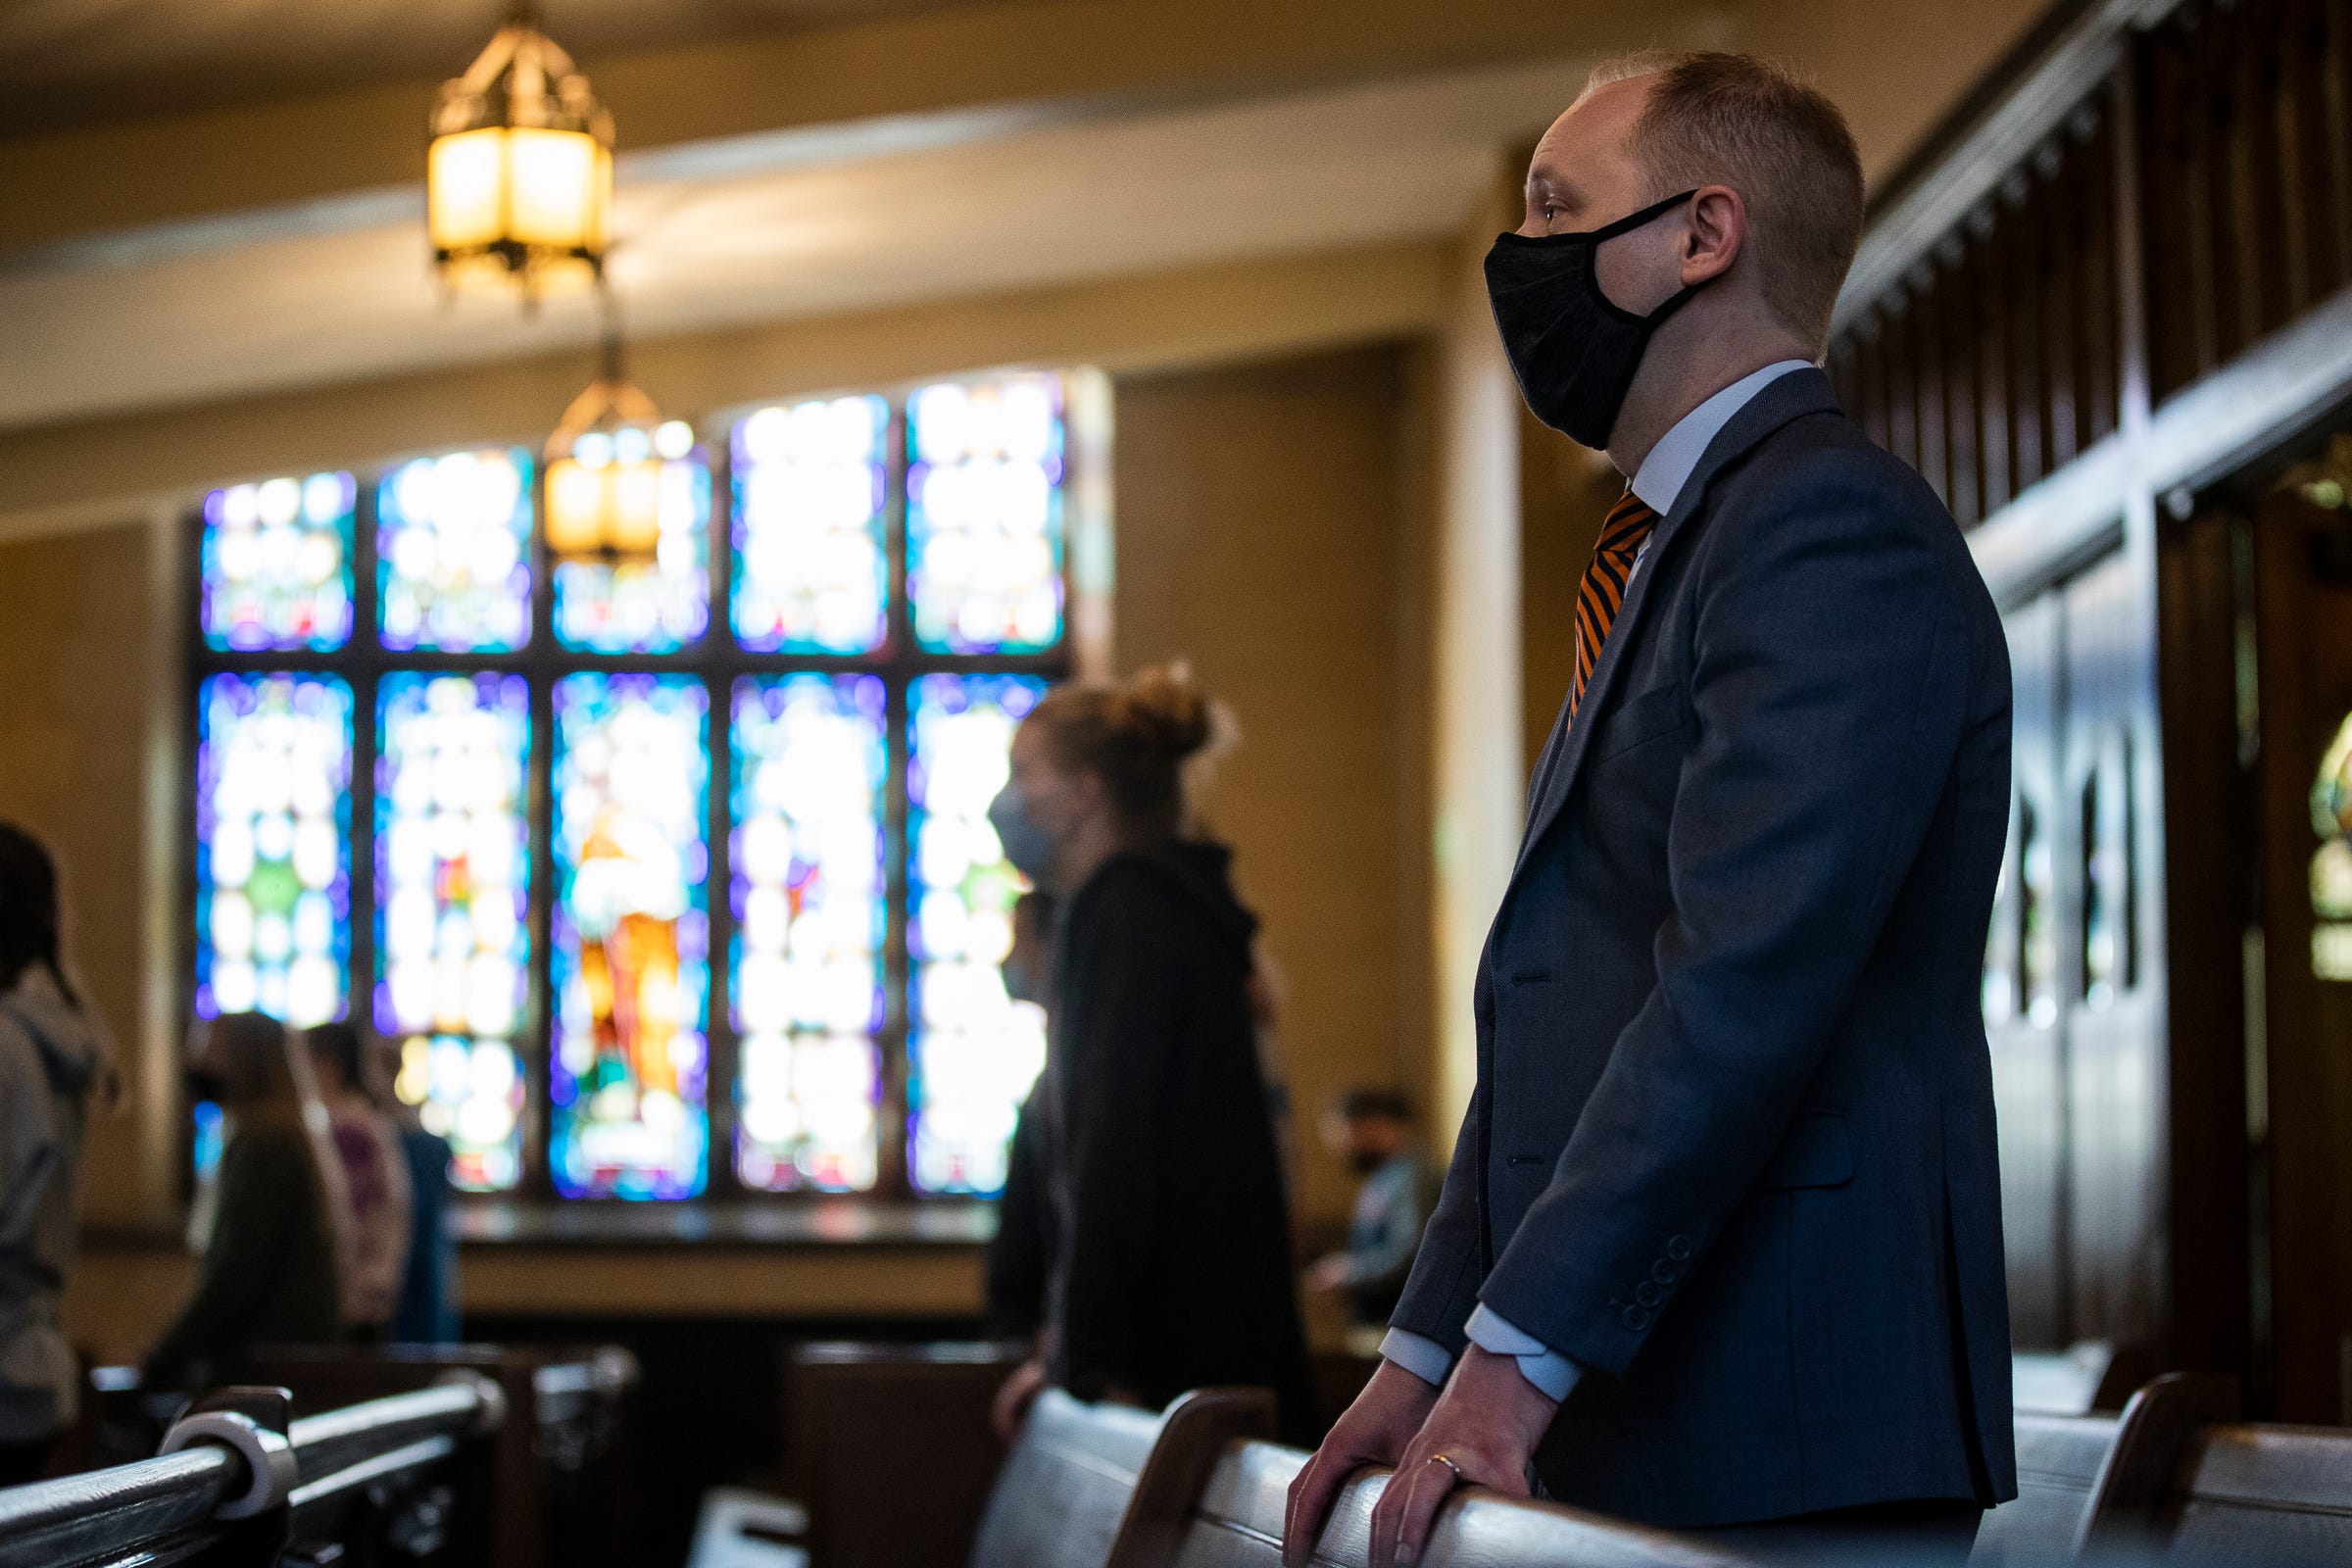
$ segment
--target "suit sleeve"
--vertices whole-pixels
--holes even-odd
[[[1798,460],[1767,500],[1719,514],[1692,575],[1697,596],[1690,697],[1697,731],[1678,780],[1666,852],[1672,910],[1654,940],[1656,987],[1621,1036],[1555,1169],[1479,1293],[1492,1310],[1585,1366],[1622,1375],[1684,1279],[1751,1190],[1788,1130],[1936,808],[1964,727],[1971,674],[1953,559],[1876,465],[1854,453],[1815,453]],[[1664,1285],[1652,1308],[1635,1299],[1644,1282]]]
[[[1136,878],[1111,877],[1072,915],[1074,935],[1056,1019],[1067,1060],[1068,1097],[1063,1128],[1072,1215],[1059,1350],[1067,1385],[1080,1397],[1099,1397],[1107,1384],[1136,1384],[1135,1371],[1150,1359],[1138,1342],[1152,1281],[1152,1219],[1173,1173],[1165,1169],[1165,1145],[1153,1113],[1166,1102],[1166,1080],[1183,1039],[1190,1000],[1181,966],[1148,935],[1166,926],[1166,910]]]
[[[1406,1283],[1390,1322],[1392,1328],[1436,1344],[1451,1356],[1458,1357],[1466,1342],[1466,1321],[1477,1303],[1483,1250],[1477,1185],[1480,1180],[1477,1150],[1480,1095],[1484,1093],[1483,1085],[1475,1094],[1456,1136],[1452,1156],[1431,1217],[1422,1234]]]

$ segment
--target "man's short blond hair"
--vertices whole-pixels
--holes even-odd
[[[1834,306],[1859,242],[1863,210],[1863,175],[1856,142],[1841,113],[1828,98],[1782,68],[1752,56],[1720,52],[1672,53],[1653,51],[1620,57],[1594,69],[1584,91],[1638,77],[1652,77],[1647,100],[1631,135],[1631,151],[1648,169],[1657,199],[1706,184],[1725,184],[1740,194],[1749,217],[1748,246],[1758,265],[1763,295],[1775,315],[1820,349],[1826,346]]]

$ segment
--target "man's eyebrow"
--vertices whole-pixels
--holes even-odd
[[[1540,169],[1530,172],[1525,184],[1526,194],[1530,196],[1551,196],[1564,205],[1573,207],[1581,205],[1582,197],[1572,180],[1550,171]]]

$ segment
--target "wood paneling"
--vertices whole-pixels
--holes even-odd
[[[2245,953],[2255,920],[2256,854],[2248,775],[2241,751],[2238,639],[2241,618],[2239,563],[2252,538],[2245,518],[2211,509],[2168,526],[2159,536],[2160,673],[2165,831],[2164,905],[2173,951],[2195,956],[2169,968],[2170,1104],[2168,1117],[2173,1252],[2195,1266],[2178,1270],[2172,1313],[2182,1367],[2240,1375],[2257,1402],[2264,1394],[2251,1351],[2250,1235],[2252,1157],[2247,1110]]]
[[[2321,757],[2352,706],[2352,514],[2319,507],[2284,487],[2265,498],[2255,518],[2253,567],[2260,709],[2255,802],[2263,841],[2258,865],[2267,975],[2264,998],[2270,1165],[2271,1331],[2275,1351],[2275,1406],[2279,1417],[2304,1421],[2345,1420],[2340,1346],[2352,1327],[2352,1233],[2342,1207],[2352,1185],[2352,984],[2315,974],[2310,866],[2320,843],[2313,830],[2311,793]]]
[[[1965,527],[1972,527],[2117,426],[2125,332],[2118,318],[2116,142],[2104,84],[2021,158],[1988,197],[1932,243],[1898,282],[1844,316],[1827,363],[1843,403],[1870,435],[1921,471]]]
[[[2352,280],[2352,127],[2347,121],[2347,95],[2352,93],[2352,7],[2339,0],[2240,0],[2234,5],[2184,4],[2138,39],[2132,66],[2141,86],[2141,139],[2146,152],[2138,173],[2147,212],[2152,392],[2160,399],[2216,368]]]

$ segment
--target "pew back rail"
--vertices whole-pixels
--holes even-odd
[[[1734,1568],[1749,1561],[1695,1542],[1557,1505],[1517,1499],[1482,1491],[1466,1491],[1448,1499],[1441,1510],[1423,1557],[1424,1568],[1498,1568],[1507,1564],[1573,1564],[1577,1568]],[[1230,1444],[1209,1475],[1170,1568],[1275,1568],[1280,1563],[1288,1491],[1306,1455],[1260,1441]],[[1347,1482],[1311,1559],[1320,1568],[1362,1568],[1370,1559],[1370,1517],[1390,1478],[1387,1470],[1365,1469]]]
[[[1230,1439],[1271,1436],[1276,1421],[1272,1395],[1257,1389],[1209,1389],[1187,1394],[1158,1414],[1114,1404],[1086,1404],[1054,1388],[1040,1393],[992,1493],[970,1559],[973,1568],[1163,1568],[1176,1557],[1189,1512],[1220,1451]]]
[[[430,1485],[440,1466],[504,1421],[507,1403],[493,1383],[466,1372],[437,1387],[270,1426],[251,1412],[291,1401],[283,1389],[227,1389],[193,1407],[195,1443],[156,1458],[0,1492],[0,1568],[93,1568],[197,1559],[229,1568],[274,1564],[291,1539],[315,1529],[342,1530],[354,1507],[400,1516],[376,1523],[428,1535],[448,1511]],[[247,1450],[212,1439],[211,1418],[239,1415],[264,1436],[260,1449],[291,1454],[283,1477],[258,1478]]]

